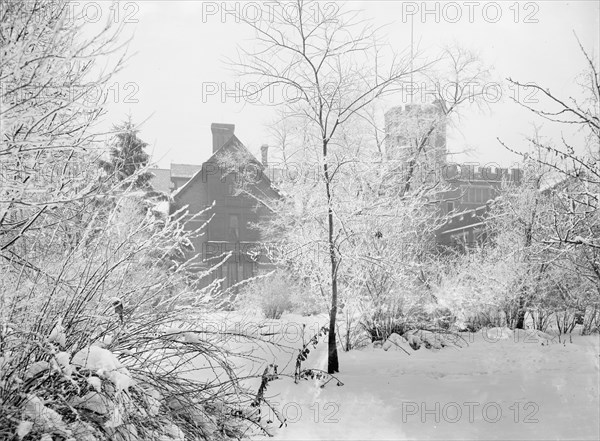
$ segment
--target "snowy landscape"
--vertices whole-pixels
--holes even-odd
[[[344,383],[343,387],[328,386],[321,389],[318,381],[310,380],[300,386],[283,382],[272,384],[273,401],[286,404],[288,424],[276,432],[275,439],[295,440],[306,439],[354,439],[377,440],[416,439],[532,439],[593,439],[598,437],[598,397],[597,364],[598,338],[578,336],[565,345],[533,334],[515,334],[505,329],[494,328],[483,333],[461,333],[459,343],[462,349],[452,346],[439,350],[421,349],[407,353],[393,346],[388,350],[371,346],[342,354],[340,362],[346,367],[339,377]],[[324,366],[326,354],[318,351],[312,356]]]
[[[280,2],[3,0],[0,4],[0,441],[459,440],[599,440],[600,428],[600,4],[593,2],[480,2],[290,1]]]

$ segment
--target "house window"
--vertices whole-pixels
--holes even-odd
[[[447,212],[449,213],[453,211],[454,209],[454,203],[452,202],[447,202]]]
[[[240,234],[239,225],[239,215],[229,215],[229,240],[232,241],[239,241]]]

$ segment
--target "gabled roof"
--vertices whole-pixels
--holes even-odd
[[[206,164],[219,162],[219,157],[229,153],[237,154],[247,159],[247,161],[258,168],[263,172],[265,168],[263,164],[254,157],[254,156],[234,133],[228,141],[215,152],[211,156],[208,160],[204,162],[187,182],[173,193],[173,199],[177,198],[182,193],[201,175],[203,167]],[[271,182],[264,172],[261,180],[276,193],[276,189],[272,189]]]

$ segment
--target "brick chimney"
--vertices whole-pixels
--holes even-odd
[[[211,128],[213,144],[213,154],[228,141],[234,135],[235,125],[233,124],[216,123],[212,123]]]
[[[263,144],[261,147],[261,161],[263,165],[263,166],[267,167],[268,165],[268,150],[269,146],[267,144]]]

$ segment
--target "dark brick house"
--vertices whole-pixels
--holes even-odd
[[[279,197],[264,171],[266,166],[255,158],[234,133],[235,126],[231,124],[220,124],[212,123],[211,128],[213,137],[212,156],[192,173],[194,166],[180,167],[176,168],[178,174],[191,173],[189,178],[174,183],[176,190],[172,193],[171,213],[187,206],[191,215],[207,210],[201,217],[190,222],[190,228],[196,228],[213,216],[203,235],[195,239],[193,243],[194,250],[190,252],[190,258],[196,255],[198,269],[210,267],[224,260],[227,254],[232,253],[206,280],[207,284],[217,279],[223,279],[221,289],[226,289],[257,274],[261,267],[269,267],[268,261],[259,250],[261,239],[260,231],[253,226],[270,214],[270,210],[261,201]],[[266,150],[263,159],[266,163]]]

